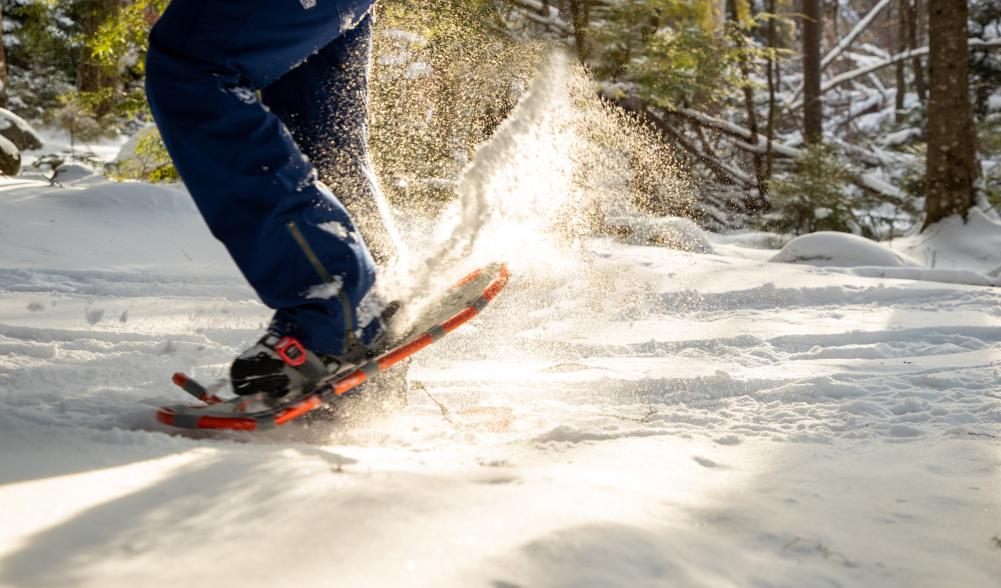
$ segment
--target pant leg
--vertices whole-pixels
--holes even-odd
[[[261,91],[262,101],[287,127],[296,143],[317,169],[321,181],[328,186],[350,213],[375,259],[382,266],[399,256],[399,238],[388,204],[376,181],[368,150],[368,133],[367,114],[371,48],[372,16],[368,15],[354,28],[339,37],[291,71]]]
[[[280,120],[257,100],[256,91],[269,85],[360,22],[372,0],[173,0],[151,33],[147,65],[147,92],[151,109],[173,161],[213,234],[225,244],[235,261],[264,303],[276,310],[274,330],[298,337],[306,346],[321,353],[341,353],[348,332],[368,336],[376,329],[370,294],[375,280],[374,262],[346,209],[316,179],[316,173]]]

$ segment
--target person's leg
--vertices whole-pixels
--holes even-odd
[[[341,353],[351,333],[369,339],[379,327],[370,294],[376,277],[373,261],[345,208],[316,179],[314,168],[302,154],[281,121],[258,101],[256,91],[269,85],[359,22],[372,0],[173,0],[151,33],[147,67],[147,91],[152,111],[176,166],[214,235],[223,242],[264,303],[277,310],[273,329],[298,338],[308,349],[325,354]]]
[[[401,246],[389,206],[376,181],[368,152],[367,114],[373,16],[368,15],[353,29],[342,35],[291,71],[261,91],[262,101],[287,127],[296,143],[317,169],[320,178],[346,207],[378,264],[384,266],[396,260]],[[348,412],[367,414],[382,412],[384,404],[397,408],[407,405],[407,365],[402,365],[380,375],[377,381],[364,384],[366,392],[352,400]],[[345,417],[343,403],[338,403],[337,409],[312,412],[314,418]]]
[[[298,66],[261,91],[262,101],[287,127],[296,143],[317,169],[321,181],[328,186],[350,213],[377,262],[382,266],[398,256],[399,239],[386,200],[379,187],[373,172],[367,146],[368,135],[367,114],[371,48],[372,16],[368,15],[353,29],[342,35]]]

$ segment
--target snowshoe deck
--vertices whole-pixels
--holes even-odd
[[[173,376],[174,383],[204,404],[161,407],[156,415],[159,422],[179,428],[200,429],[264,430],[282,425],[351,391],[361,384],[425,348],[473,318],[503,289],[509,278],[509,272],[505,264],[492,264],[469,274],[427,304],[403,335],[396,337],[385,352],[348,373],[317,385],[291,398],[283,398],[276,401],[263,394],[257,394],[226,399],[219,397],[183,374],[178,373]]]

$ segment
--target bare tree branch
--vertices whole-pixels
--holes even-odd
[[[888,59],[843,73],[828,80],[822,85],[821,93],[825,93],[835,87],[902,61],[928,54],[928,46],[913,49],[892,56]],[[1001,39],[995,39],[987,41],[979,38],[969,38],[968,43],[971,49],[987,50],[1001,47]],[[798,100],[789,107],[794,110],[802,107],[802,101]]]
[[[820,67],[822,72],[849,47],[854,41],[871,23],[886,6],[888,6],[891,0],[880,0],[880,2],[870,10],[842,40],[822,59]],[[801,82],[796,88],[790,102],[798,102],[803,90],[803,85]]]
[[[553,28],[563,34],[571,34],[572,30],[571,26],[564,20],[560,16],[558,9],[543,3],[539,0],[505,0],[510,4],[522,9],[527,17],[536,22]]]
[[[764,153],[768,148],[768,143],[765,137],[758,135],[756,143],[752,143],[752,133],[747,129],[728,121],[711,116],[691,109],[682,108],[670,113],[680,115],[700,124],[737,138],[735,145],[748,151],[759,153]],[[897,202],[902,202],[907,199],[907,195],[895,187],[887,183],[871,173],[861,173],[852,180],[854,184],[860,187],[882,195]],[[780,143],[773,142],[771,148],[776,155],[793,158],[800,157],[804,154],[803,150]]]
[[[869,25],[880,12],[889,5],[891,0],[881,0],[878,4],[871,9],[856,25],[821,61],[821,71],[825,69],[844,51],[848,48],[851,44]]]
[[[693,155],[703,163],[717,178],[726,183],[733,184],[745,189],[754,186],[755,181],[753,177],[739,169],[733,167],[722,161],[707,150],[699,147],[685,136],[683,132],[676,129],[665,120],[650,110],[647,105],[636,99],[615,100],[614,103],[619,107],[638,116],[641,121],[654,127],[663,134],[667,136],[683,149]]]

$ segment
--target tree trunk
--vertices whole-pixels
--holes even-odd
[[[819,144],[822,139],[822,129],[823,115],[821,96],[821,58],[820,43],[822,35],[822,23],[821,0],[801,0],[801,12],[803,16],[802,28],[804,87],[804,141],[809,144]]]
[[[975,182],[980,173],[976,153],[976,140],[969,91],[967,26],[968,8],[966,0],[936,0],[929,5],[929,86],[926,188],[926,217],[922,230],[952,214],[961,214],[965,220],[968,210],[975,205]]]
[[[0,5],[0,107],[5,108],[8,106],[8,67],[5,49],[5,43],[3,35],[3,24],[2,5]]]
[[[756,112],[753,87],[751,77],[751,66],[746,52],[747,44],[737,6],[737,2],[742,0],[727,0],[727,12],[731,27],[733,41],[739,51],[739,68],[741,73],[746,115],[752,143],[757,143],[758,127],[758,117]],[[767,185],[764,159],[761,154],[754,153],[753,158],[757,191],[763,202],[767,198]]]
[[[921,46],[918,34],[919,29],[918,24],[921,8],[920,0],[907,0],[904,4],[906,10],[905,17],[907,24],[907,43],[908,49],[912,50]],[[919,99],[921,103],[925,103],[927,98],[927,89],[924,72],[924,68],[920,57],[914,57],[912,60],[912,67],[914,78],[914,85]]]
[[[767,146],[765,156],[765,176],[766,182],[770,182],[773,168],[773,154],[772,149],[775,133],[777,102],[776,91],[780,80],[780,76],[776,28],[775,23],[777,15],[777,9],[776,0],[768,0],[767,9],[769,16],[767,27],[767,44],[768,48],[767,61],[767,77],[769,101],[766,129]]]
[[[907,16],[910,0],[898,0],[897,5],[897,18],[893,32],[895,39],[895,52],[899,54],[907,50]],[[901,61],[896,64],[895,76],[896,80],[895,109],[895,121],[898,123],[902,122],[907,88],[905,62]]]
[[[590,19],[590,10],[591,0],[571,0],[570,4],[576,52],[581,63],[585,63],[589,57],[589,49],[587,39],[586,32]]]
[[[829,33],[832,39],[831,46],[836,45],[840,39],[839,22],[840,7],[838,1],[829,2],[831,11],[830,18],[830,28]]]
[[[92,48],[89,43],[99,29],[101,25],[120,5],[122,0],[100,0],[80,21],[82,35],[86,42],[82,45],[80,59],[76,73],[76,89],[81,92],[95,92],[106,88],[113,87],[119,82],[114,70],[99,63],[98,59],[92,54]],[[100,117],[110,112],[110,104],[103,102],[95,105],[95,115]]]

